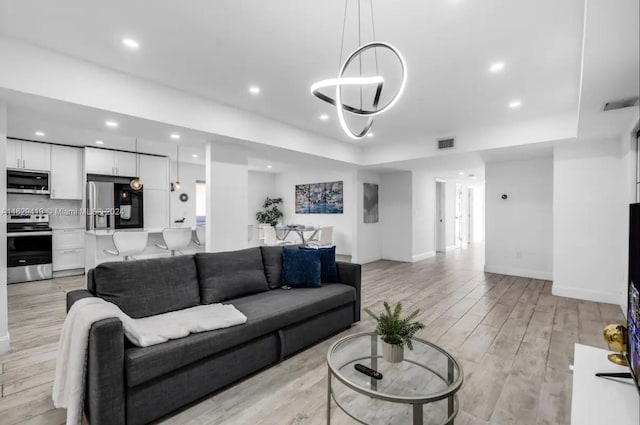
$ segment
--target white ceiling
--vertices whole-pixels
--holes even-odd
[[[0,33],[118,70],[252,111],[282,122],[348,142],[338,126],[333,108],[309,95],[309,86],[317,80],[337,76],[344,2],[281,0],[268,2],[257,0],[192,0],[188,3],[166,0],[145,1],[117,0],[94,2],[83,0],[44,1],[38,0],[0,0]],[[377,38],[391,43],[401,50],[408,64],[408,82],[405,94],[396,107],[376,119],[373,130],[375,137],[360,143],[375,144],[419,140],[426,134],[453,134],[461,129],[504,124],[515,121],[574,112],[578,105],[584,0],[483,0],[438,0],[429,2],[412,0],[402,2],[374,1]],[[356,47],[356,1],[349,0],[345,54]],[[391,87],[397,82],[396,67],[381,56],[380,69]],[[363,41],[370,41],[369,2],[363,2]],[[120,41],[123,36],[135,38],[142,45],[136,53],[123,48]],[[497,75],[487,69],[493,61],[505,61],[505,70]],[[259,96],[251,96],[246,89],[252,84],[260,85],[262,92]],[[522,107],[516,110],[507,108],[509,100],[522,99]],[[366,74],[373,72],[372,62],[365,60],[363,67]],[[325,123],[317,118],[323,111],[331,116]]]

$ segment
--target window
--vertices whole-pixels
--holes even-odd
[[[206,182],[198,180],[196,183],[195,198],[196,220],[196,225],[204,225],[206,222]]]

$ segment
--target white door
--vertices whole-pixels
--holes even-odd
[[[20,141],[13,140],[11,139],[7,139],[7,149],[6,164],[7,168],[22,168],[21,143]]]
[[[114,175],[115,171],[113,151],[103,149],[89,148],[85,148],[85,165],[86,173],[91,174]]]
[[[50,179],[52,199],[83,199],[83,152],[81,148],[77,148],[65,146],[51,145],[51,172]]]
[[[153,189],[162,190],[169,190],[170,185],[169,176],[169,165],[168,158],[140,154],[142,155],[138,155],[139,165],[139,176],[145,190]]]
[[[130,177],[139,177],[135,174],[137,174],[136,163],[137,159],[135,153],[113,151],[114,157],[115,175],[119,176]]]
[[[144,228],[162,228],[169,227],[169,190],[162,190],[146,189],[145,187],[143,194],[144,224]]]
[[[469,188],[468,191],[468,233],[467,242],[470,243],[474,242],[473,235],[474,237],[474,228],[473,230],[474,224],[473,220],[474,202],[474,188]]]
[[[455,191],[455,226],[454,230],[455,240],[455,245],[460,247],[462,244],[462,185],[456,182]]]
[[[33,170],[46,171],[50,171],[51,167],[51,159],[50,155],[51,149],[51,145],[46,143],[26,142],[22,142],[22,168]]]
[[[446,252],[446,243],[445,239],[446,231],[445,205],[446,197],[445,182],[441,181],[436,181],[436,213],[435,250],[438,252]]]

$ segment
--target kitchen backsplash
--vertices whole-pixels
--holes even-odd
[[[85,216],[82,212],[82,201],[78,200],[67,200],[51,199],[47,196],[43,195],[17,194],[8,193],[7,196],[7,209],[43,210],[50,213],[50,224],[53,228],[74,227],[80,228],[85,226]]]

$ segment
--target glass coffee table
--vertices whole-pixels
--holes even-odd
[[[331,411],[332,399],[349,416],[362,424],[402,424],[425,425],[452,425],[458,412],[457,392],[463,383],[463,372],[461,367],[453,357],[441,348],[424,340],[413,338],[413,351],[405,347],[403,361],[398,363],[389,363],[382,358],[381,340],[375,333],[360,333],[345,337],[333,344],[327,355],[328,373],[327,414],[327,424],[331,423]],[[383,379],[377,380],[356,370],[353,366],[358,363],[378,371],[383,375]]]

